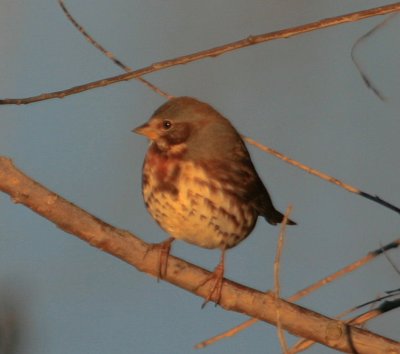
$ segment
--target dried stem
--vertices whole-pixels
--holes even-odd
[[[45,100],[57,98],[61,98],[96,88],[110,85],[118,82],[130,80],[147,74],[178,65],[182,65],[209,57],[215,57],[242,48],[268,41],[287,38],[313,31],[346,23],[359,21],[368,18],[392,13],[400,11],[400,2],[392,4],[329,18],[306,24],[264,34],[249,36],[247,38],[210,49],[179,57],[172,59],[162,61],[134,71],[116,76],[103,79],[63,90],[43,94],[36,96],[26,98],[10,99],[8,98],[0,100],[0,104],[28,104]]]
[[[291,213],[292,207],[290,204],[285,213],[281,224],[280,229],[277,248],[276,255],[274,263],[274,292],[276,299],[279,300],[280,296],[280,288],[281,290],[280,281],[280,262],[284,244],[287,222]],[[288,346],[287,342],[285,338],[285,334],[281,324],[280,316],[280,304],[277,300],[277,329],[278,336],[282,350],[284,354],[288,353]]]

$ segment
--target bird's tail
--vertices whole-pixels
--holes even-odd
[[[267,222],[273,225],[275,225],[282,222],[284,217],[284,215],[275,209],[273,211],[264,216]],[[288,219],[287,222],[288,225],[296,225],[298,224],[294,221],[290,219]]]

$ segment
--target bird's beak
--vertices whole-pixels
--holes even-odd
[[[132,130],[132,132],[145,136],[151,140],[156,140],[159,136],[156,130],[152,128],[149,124],[150,123],[146,123]]]

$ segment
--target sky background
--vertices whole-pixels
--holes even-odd
[[[174,96],[189,95],[210,103],[233,122],[239,131],[312,167],[330,174],[356,187],[400,205],[399,175],[400,21],[397,17],[357,49],[359,61],[388,100],[382,102],[365,87],[350,57],[351,47],[357,39],[381,21],[380,17],[246,48],[223,56],[168,69],[145,77]],[[43,354],[98,353],[192,353],[196,343],[243,322],[247,317],[210,306],[200,310],[202,299],[164,282],[158,283],[151,277],[65,233],[23,206],[13,204],[7,195],[0,194],[0,321],[15,312],[20,340],[17,353]],[[131,133],[131,129],[144,122],[166,100],[135,80],[68,97],[24,106],[0,106],[0,154],[10,157],[23,171],[47,187],[114,226],[131,231],[149,242],[159,242],[167,237],[146,212],[141,195],[141,168],[147,145],[145,138]],[[208,0],[204,1],[186,0],[69,0],[65,3],[80,23],[104,46],[133,68],[140,68],[155,62],[205,49],[247,37],[350,12],[391,3],[377,0]],[[399,215],[378,205],[308,174],[254,148],[249,147],[255,164],[277,207],[283,212],[290,202],[294,208],[292,216],[299,225],[288,229],[281,267],[282,296],[286,297],[399,236]],[[24,97],[61,89],[119,74],[121,70],[87,43],[66,19],[55,0],[0,0],[0,97]],[[331,317],[399,286],[399,276],[382,256],[369,265],[301,300],[299,304]],[[278,229],[260,220],[250,238],[227,253],[226,277],[262,291],[273,287],[273,267]],[[235,337],[218,343],[204,350],[207,354],[244,353],[280,353],[275,327],[261,322]],[[176,241],[172,253],[211,270],[218,263],[219,253]],[[399,312],[394,311],[369,323],[367,328],[399,341]],[[309,353],[333,353],[329,348],[315,346]],[[391,253],[392,259],[400,266],[400,254]]]

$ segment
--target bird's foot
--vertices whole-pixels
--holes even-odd
[[[157,276],[157,281],[159,281],[165,277],[167,272],[167,265],[172,243],[175,239],[171,237],[160,243],[151,244],[149,252],[150,251],[158,250],[159,254],[158,258],[158,262],[157,269],[158,269]]]
[[[211,282],[211,285],[210,290],[201,307],[203,309],[207,304],[207,303],[211,301],[215,302],[216,307],[219,303],[221,296],[222,289],[224,276],[224,263],[222,262],[217,265],[217,266],[214,270],[214,272],[208,277],[198,286],[200,287],[204,285],[208,282]]]

